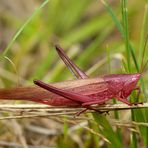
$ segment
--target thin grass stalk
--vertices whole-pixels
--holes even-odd
[[[137,148],[137,140],[136,133],[132,131],[131,137],[132,135],[131,139],[130,143],[131,141],[130,146],[132,148]],[[132,121],[135,121],[135,117],[134,110],[131,110],[131,115]]]
[[[115,25],[116,25],[118,29],[121,34],[121,35],[124,39],[124,32],[123,28],[121,24],[117,18],[117,17],[113,11],[111,7],[107,1],[108,0],[101,0],[101,1],[105,7],[107,11],[108,11],[111,16],[111,17],[113,20],[114,23],[115,21]]]
[[[115,23],[116,26],[121,34],[121,35],[124,40],[125,36],[125,35],[123,27],[119,21],[116,15],[113,11],[111,7],[107,1],[105,0],[101,0],[101,1],[104,5],[107,11],[108,11],[112,18]],[[129,42],[129,47],[133,60],[136,67],[137,71],[139,71],[139,68],[136,58],[133,47],[132,47],[130,43]]]
[[[125,34],[124,34],[122,25],[121,24],[113,11],[109,5],[107,1],[103,0],[102,1],[105,7],[111,16],[116,25],[118,29],[121,34],[122,37],[125,38]],[[139,71],[139,67],[137,62],[135,54],[132,46],[130,45],[129,47],[134,63],[136,67],[137,71]],[[138,115],[143,115],[142,111],[141,113],[140,111]],[[142,88],[144,84],[142,82]],[[125,17],[124,19],[126,20]]]
[[[142,60],[143,55],[145,40],[145,33],[148,33],[147,31],[147,27],[148,23],[147,25],[148,21],[147,22],[148,18],[148,5],[146,5],[145,8],[143,20],[141,32],[140,39],[139,54],[139,64],[142,65],[143,65],[143,58]]]
[[[145,40],[145,33],[148,33],[147,30],[148,20],[147,22],[148,18],[148,5],[146,5],[145,8],[143,21],[142,26],[141,32],[140,43],[139,52],[140,50],[139,57],[140,65],[143,66],[143,60],[145,60],[141,58],[145,58],[143,56],[143,53],[145,49],[144,50],[145,46],[144,48]],[[144,100],[145,101],[147,101],[146,96],[145,85],[144,87],[143,82],[144,84],[143,79],[141,79],[142,89],[143,92],[145,97]],[[147,148],[148,146],[148,126],[146,129],[146,138],[144,139],[147,139],[145,144]],[[148,109],[145,109],[145,112],[146,122],[148,122],[148,114],[147,116]]]
[[[45,0],[32,14],[20,28],[15,34],[12,39],[9,43],[8,45],[5,49],[0,57],[2,57],[6,56],[7,53],[10,49],[16,40],[23,31],[26,26],[32,21],[33,17],[37,15],[39,12],[50,0]]]
[[[145,49],[144,50],[145,46],[144,48],[145,44],[145,36],[146,38],[145,34],[148,33],[147,31],[148,19],[148,5],[146,5],[145,8],[143,21],[142,25],[141,29],[142,27],[141,32],[140,39],[139,54],[139,60],[140,62],[139,63],[142,67],[143,65],[143,64],[144,58],[143,60],[144,56],[143,58],[143,53]],[[144,84],[143,79],[141,79],[142,88],[143,94],[144,92],[144,97],[145,97],[144,101],[148,101],[146,100],[146,96],[145,85],[144,87],[143,82]]]
[[[6,109],[11,109],[15,112],[16,110],[20,110],[21,112],[25,112],[26,110],[29,111],[27,110],[34,111],[60,111],[60,112],[65,110],[66,111],[71,111],[71,110],[75,111],[77,109],[82,109],[80,110],[85,109],[81,107],[75,108],[77,107],[73,107],[57,106],[59,107],[47,105],[41,104],[0,104],[0,111],[2,111]],[[99,110],[109,110],[107,111],[116,110],[124,110],[137,109],[148,108],[148,103],[146,103],[130,106],[127,105],[122,103],[123,104],[110,104],[95,106],[97,105],[91,105],[94,107]]]
[[[129,38],[128,23],[128,15],[127,4],[127,0],[123,0],[121,1],[122,15],[122,19],[123,23],[124,35],[125,33],[124,38],[125,36],[124,40],[126,49],[127,61],[126,59],[127,63],[128,70],[129,72],[131,71],[130,60],[130,48],[129,43],[130,45]],[[131,147],[136,148],[137,148],[137,142],[136,133],[134,132],[132,132],[131,145]],[[135,115],[133,110],[131,110],[131,113],[132,121],[135,121]]]
[[[128,70],[130,73],[130,52],[129,43],[130,45],[129,41],[129,37],[128,24],[128,15],[127,4],[127,0],[123,0],[121,1],[122,15],[123,27],[124,31],[124,35],[125,45],[127,57],[127,62]]]

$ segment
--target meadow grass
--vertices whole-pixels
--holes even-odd
[[[98,1],[82,0],[78,2],[73,0],[66,1],[52,0],[45,0],[28,18],[18,30],[6,48],[2,52],[1,57],[7,56],[16,66],[19,76],[26,80],[25,82],[20,82],[22,86],[32,84],[32,79],[41,79],[47,82],[63,81],[69,79],[74,79],[71,74],[55,52],[54,48],[54,44],[61,44],[68,54],[80,67],[86,71],[90,69],[94,69],[90,73],[90,77],[112,73],[122,73],[123,71],[127,73],[134,73],[139,72],[142,62],[145,40],[147,32],[148,16],[148,8],[143,0],[141,3],[135,0],[135,4],[122,0],[118,2],[109,3],[105,0]],[[73,136],[68,134],[71,127],[70,123],[67,122],[67,118],[62,119],[64,122],[62,132],[64,133],[56,137],[55,143],[59,147],[64,147],[66,143],[66,147],[89,147],[93,145],[95,147],[107,146],[112,148],[115,147],[126,147],[128,144],[130,148],[135,148],[139,146],[148,147],[148,127],[142,126],[135,126],[127,129],[123,126],[116,126],[111,124],[110,119],[115,119],[120,121],[124,120],[129,123],[136,122],[148,123],[148,109],[132,109],[131,113],[127,112],[116,111],[112,114],[106,116],[98,113],[86,114],[84,115],[92,120],[87,120],[89,129],[81,128],[75,131]],[[8,72],[0,78],[4,86],[11,87],[16,85],[11,77],[7,79]],[[142,86],[142,94],[139,100],[147,102],[146,95],[146,87],[145,85],[148,79],[142,79],[139,85]],[[2,58],[1,61],[2,68],[11,73],[14,73],[14,69],[10,62],[6,61]],[[111,55],[116,55],[117,53],[123,56],[124,58],[113,59]],[[105,58],[104,66],[98,65],[98,69],[94,68],[99,61],[104,61]],[[130,20],[134,18],[136,22],[141,22],[141,27],[137,26]],[[110,142],[104,140],[95,133],[99,133]],[[135,101],[135,97],[134,94],[130,97],[131,101]],[[146,52],[144,59],[148,59]],[[139,13],[140,17],[135,16]],[[134,8],[133,9],[133,5],[138,7]],[[115,100],[114,103],[118,103]],[[90,132],[91,129],[94,132]]]

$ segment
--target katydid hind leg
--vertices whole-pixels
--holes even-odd
[[[62,48],[58,45],[57,45],[55,46],[58,53],[61,58],[66,65],[70,70],[76,77],[76,78],[80,79],[78,78],[84,79],[89,77],[71,60],[70,59],[66,54]]]
[[[90,106],[88,106],[87,109],[92,110],[99,113],[99,114],[108,113],[110,111],[101,111]]]
[[[108,99],[103,99],[105,100],[98,100],[86,102],[81,105],[84,107],[85,107],[90,110],[93,110],[101,114],[103,113],[107,113],[108,115],[109,111],[101,111],[90,106],[91,105],[97,104],[101,105],[105,103]]]
[[[39,86],[49,91],[59,95],[63,97],[76,102],[81,105],[85,107],[85,109],[81,111],[76,113],[76,115],[79,115],[89,109],[89,110],[93,110],[99,113],[103,113],[107,111],[102,111],[95,109],[88,105],[92,105],[92,103],[95,104],[100,104],[98,103],[102,104],[105,102],[103,101],[99,101],[97,100],[96,102],[92,101],[90,101],[91,99],[90,97],[82,95],[76,93],[70,92],[54,87],[39,80],[34,80],[34,83]]]
[[[71,92],[57,88],[43,82],[39,80],[34,80],[34,83],[39,86],[45,89],[58,95],[68,99],[76,102],[80,104],[81,105],[83,103],[91,100],[91,98],[87,96],[82,95],[72,92]]]
[[[75,117],[77,116],[81,116],[80,115],[88,110],[88,108],[86,108],[82,110],[75,113]]]
[[[86,108],[78,112],[76,112],[75,116],[78,116],[83,113],[87,111],[88,110],[92,110],[99,113],[99,114],[108,113],[110,111],[101,111],[90,106],[85,106]]]

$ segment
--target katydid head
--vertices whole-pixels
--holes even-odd
[[[114,74],[105,76],[105,80],[108,84],[108,90],[112,93],[114,97],[117,96],[123,98],[127,98],[136,87],[137,84],[141,76],[141,74],[139,73],[135,74]]]
[[[119,97],[126,98],[127,98],[136,87],[139,80],[141,76],[141,74],[139,73],[135,73],[137,74],[128,74],[127,78],[125,80],[121,95],[123,95]]]

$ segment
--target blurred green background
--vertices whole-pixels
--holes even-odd
[[[53,82],[74,79],[73,75],[69,71],[58,56],[54,48],[54,44],[60,44],[74,62],[92,77],[112,73],[128,73],[122,61],[126,63],[127,57],[127,53],[123,36],[119,30],[114,19],[114,18],[118,19],[122,26],[123,23],[122,12],[122,1],[114,0],[110,0],[108,9],[102,1],[96,0],[83,0],[79,1],[71,0],[50,0],[44,7],[39,10],[37,8],[43,5],[43,1],[39,0],[22,1],[18,0],[0,0],[0,51],[1,55],[0,64],[0,87],[5,88],[17,86],[24,86],[33,85],[32,79],[40,79],[46,82]],[[135,52],[137,62],[140,68],[142,56],[140,49],[141,49],[146,39],[146,35],[148,31],[146,23],[143,26],[144,16],[148,10],[148,4],[147,0],[131,0],[127,2],[128,16],[128,24],[129,40],[133,48],[134,54]],[[73,147],[105,146],[104,141],[98,141],[97,137],[87,131],[81,129],[75,132],[74,134],[77,138],[71,138],[67,141],[69,134],[64,137],[68,148],[70,145]],[[130,142],[130,138],[131,130],[121,133],[123,139],[127,133],[129,138],[122,140],[126,147],[130,143],[132,148],[136,145],[146,145],[146,139],[144,143],[141,137],[137,144],[132,144],[135,142]],[[65,146],[61,138],[63,135],[51,136],[53,147],[58,143],[59,148]],[[137,71],[131,54],[129,59],[131,64],[130,72],[136,73]],[[46,145],[51,144],[48,136],[37,143],[40,145],[44,144]],[[17,37],[13,44],[10,44],[16,32],[22,28],[22,32]],[[146,69],[143,75],[146,89],[145,90],[147,93],[147,83],[148,79]],[[5,139],[9,139],[9,137],[13,132],[9,135],[4,129],[1,136],[6,135]],[[90,128],[95,129],[96,124],[89,123]],[[30,120],[25,119],[25,123],[29,123],[33,120],[33,124],[36,120],[34,119]],[[146,50],[144,62],[148,59],[148,51]],[[109,14],[109,8],[114,12],[115,17],[111,17],[111,11]],[[20,126],[25,129],[24,124],[20,121]],[[39,121],[41,126],[45,127],[43,121]],[[27,143],[35,144],[26,138]],[[29,23],[25,25],[25,23],[29,17],[30,19]],[[38,136],[34,135],[35,139],[39,138]],[[145,133],[144,137],[143,139],[147,138]],[[48,121],[52,119],[43,119]],[[69,125],[64,125],[68,128]],[[18,141],[10,138],[13,141]],[[78,137],[81,140],[76,140]],[[38,12],[34,13],[36,9]],[[21,26],[26,25],[24,28]],[[110,131],[110,137],[112,132]],[[146,122],[142,120],[141,122]]]

